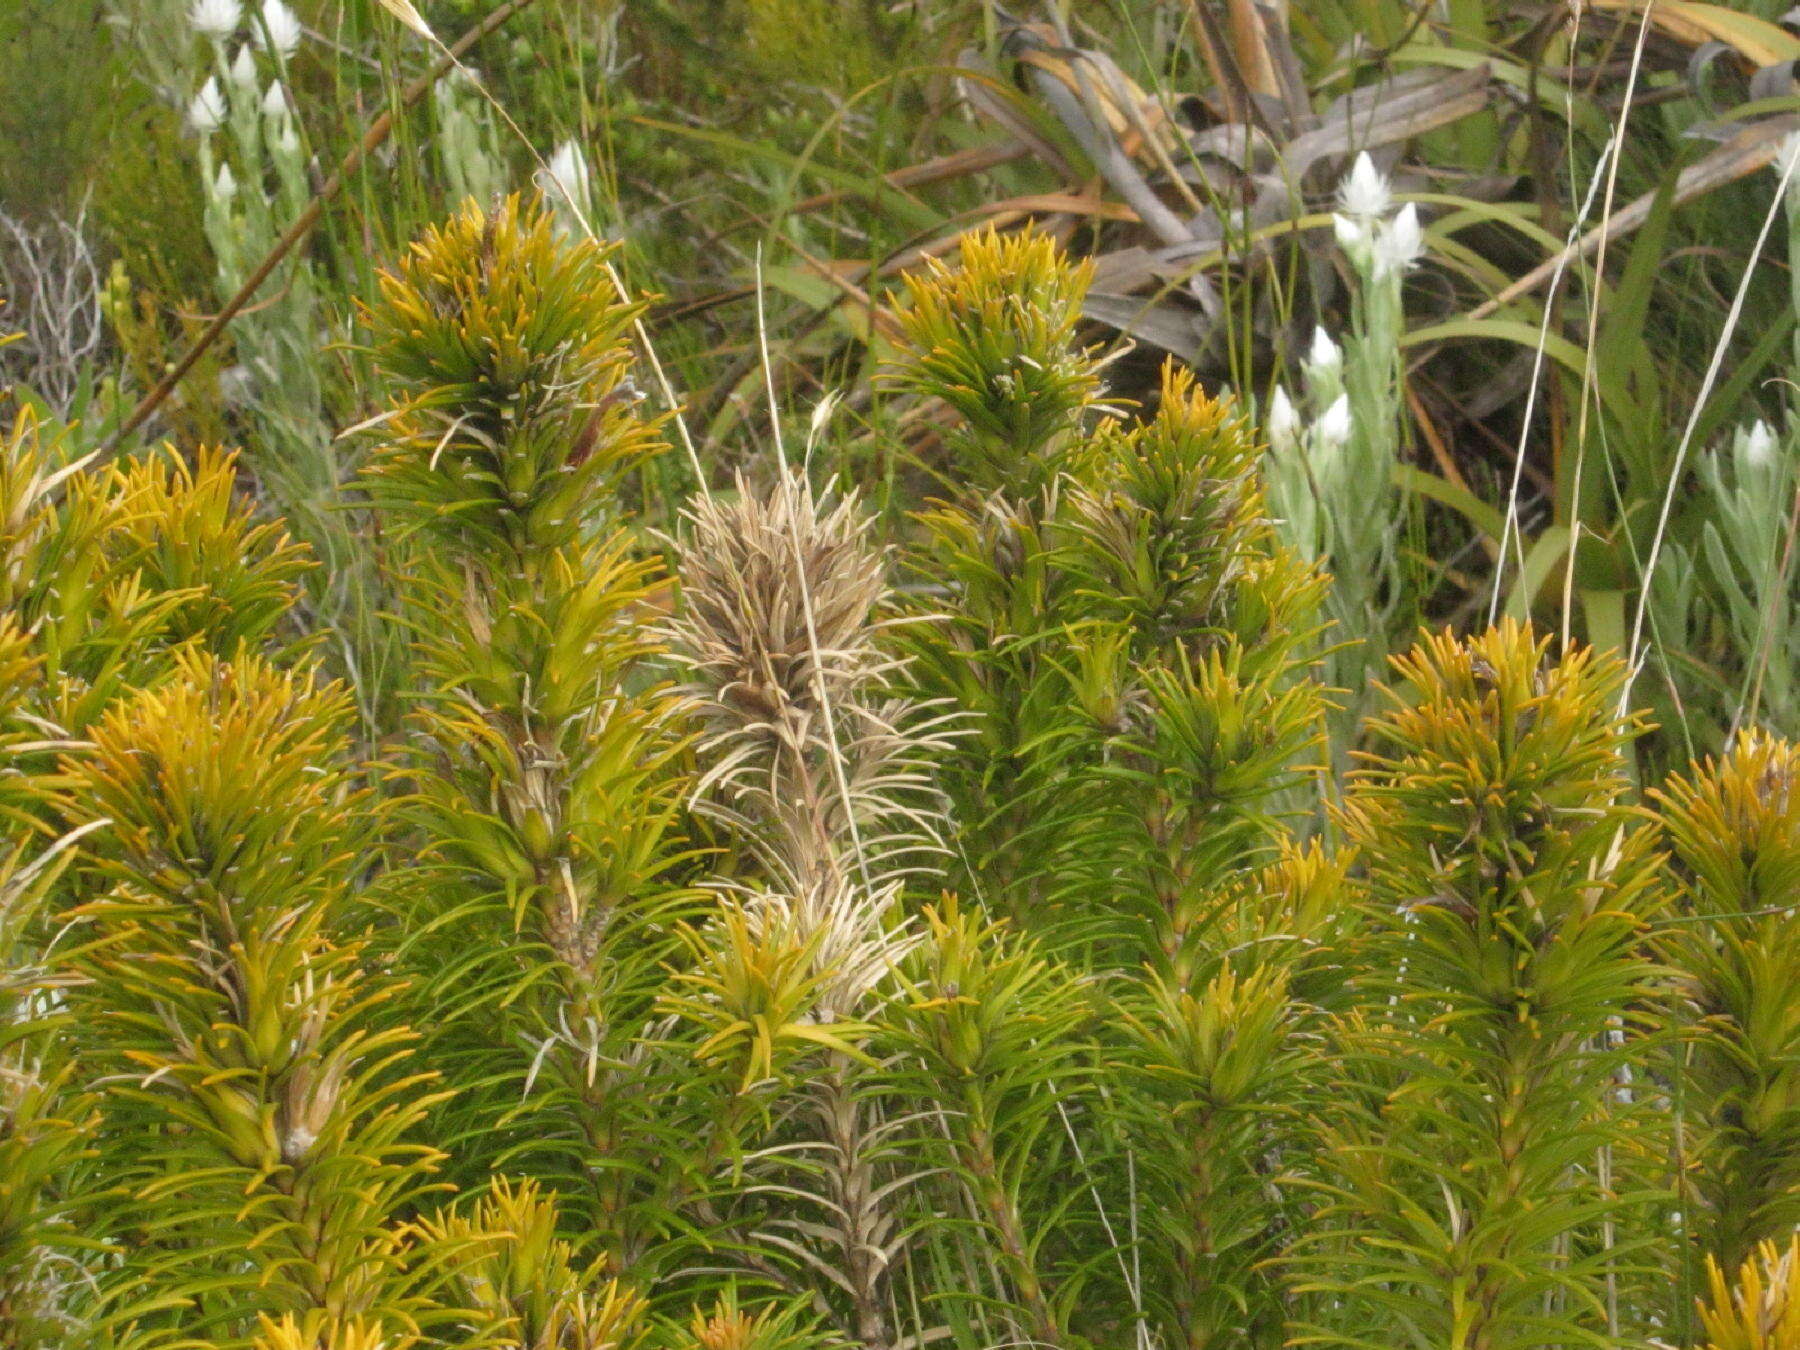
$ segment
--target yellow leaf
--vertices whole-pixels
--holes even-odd
[[[1773,23],[1723,6],[1691,0],[1595,0],[1597,8],[1640,13],[1649,7],[1651,23],[1679,41],[1698,46],[1708,41],[1719,41],[1732,48],[1757,69],[1800,58],[1800,39]]]

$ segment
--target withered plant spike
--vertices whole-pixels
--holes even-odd
[[[854,1044],[917,932],[896,910],[903,878],[935,840],[928,760],[944,733],[890,693],[898,664],[879,644],[887,557],[870,541],[871,523],[853,497],[823,497],[784,459],[767,493],[740,479],[733,499],[708,498],[689,508],[683,545],[681,607],[670,626],[672,646],[691,674],[687,690],[703,721],[695,804],[738,834],[765,863],[767,887],[721,897],[730,905],[710,940],[700,939],[706,999],[689,1005],[703,1025],[715,1025],[729,1006],[742,1026],[751,988],[785,991],[754,1023],[767,1027],[759,1040],[737,1048],[728,1022],[708,1043],[747,1056],[744,1084],[774,1073],[811,1041],[827,1052],[800,1097],[808,1106],[804,1150],[817,1158],[782,1188],[818,1200],[820,1219],[769,1215],[758,1228],[762,1241],[826,1274],[844,1303],[841,1325],[860,1345],[881,1350],[895,1342],[888,1283],[907,1236],[895,1206],[906,1181],[886,1155],[892,1128],[868,1093],[868,1065]]]
[[[701,747],[704,773],[696,788],[696,803],[741,827],[775,870],[780,883],[799,892],[850,882],[866,891],[935,838],[927,779],[930,754],[942,732],[890,693],[899,662],[881,643],[878,607],[887,594],[885,553],[872,544],[870,521],[854,497],[819,497],[800,471],[783,470],[768,493],[758,493],[740,478],[734,497],[704,499],[686,510],[689,532],[683,548],[681,610],[670,626],[671,640],[690,671],[688,689],[706,728]]]

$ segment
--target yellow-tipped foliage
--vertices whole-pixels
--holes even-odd
[[[1345,1030],[1346,1073],[1322,1122],[1332,1199],[1305,1241],[1307,1278],[1326,1298],[1311,1336],[1324,1344],[1360,1344],[1398,1315],[1428,1343],[1477,1350],[1569,1344],[1605,1333],[1607,1281],[1622,1278],[1624,1258],[1607,1243],[1632,1204],[1604,1173],[1639,1096],[1610,1091],[1623,1055],[1643,1052],[1636,1036],[1655,972],[1642,953],[1646,917],[1659,905],[1647,832],[1635,827],[1626,752],[1637,721],[1618,712],[1623,666],[1583,649],[1552,658],[1548,639],[1510,622],[1477,637],[1431,636],[1393,664],[1402,681],[1390,712],[1371,725],[1371,747],[1345,801],[1344,826],[1368,873],[1358,991],[1366,1013]]]
[[[302,1319],[286,1314],[277,1319],[264,1318],[250,1350],[411,1350],[420,1343],[417,1337],[396,1332],[389,1328],[357,1318],[339,1321],[323,1321],[317,1317]]]
[[[742,1093],[776,1078],[804,1051],[823,1048],[855,1056],[854,1040],[868,1030],[864,1024],[847,1020],[822,1021],[816,1014],[823,986],[832,975],[815,957],[824,932],[807,932],[793,920],[787,907],[776,903],[747,911],[726,907],[708,933],[689,933],[695,965],[672,991],[667,1005],[694,1023],[705,1036],[694,1052],[698,1060],[727,1067]]]
[[[592,1264],[581,1263],[572,1245],[558,1235],[555,1197],[529,1182],[513,1183],[499,1178],[468,1214],[451,1214],[421,1226],[422,1242],[463,1254],[453,1258],[452,1301],[476,1315],[455,1334],[519,1350],[628,1350],[642,1342],[648,1331],[646,1301]]]
[[[799,1320],[793,1311],[770,1307],[753,1312],[741,1306],[735,1295],[727,1293],[712,1305],[694,1313],[684,1335],[673,1342],[679,1350],[791,1350],[830,1343],[824,1338],[815,1337],[798,1324]]]
[[[22,412],[0,442],[0,608],[14,614],[47,664],[40,712],[68,731],[78,731],[120,692],[152,682],[168,669],[169,652],[191,642],[227,657],[264,645],[291,616],[308,559],[280,523],[257,520],[253,507],[238,491],[235,456],[205,450],[191,466],[170,448],[105,466],[75,457],[63,438]]]
[[[894,385],[946,402],[962,421],[952,440],[962,462],[957,466],[980,488],[1026,489],[1043,485],[1098,393],[1098,369],[1092,358],[1072,345],[1081,302],[1092,280],[1092,264],[1067,260],[1051,238],[1033,233],[1009,234],[990,229],[965,235],[955,264],[933,261],[908,279],[907,294],[897,317],[904,336],[904,359],[890,365],[885,376]]]
[[[1701,1303],[1700,1316],[1707,1339],[1707,1350],[1800,1350],[1800,1236],[1790,1235],[1785,1248],[1774,1242],[1763,1242],[1741,1263],[1734,1280],[1709,1257],[1707,1271],[1710,1297]]]
[[[372,445],[327,568],[316,572],[221,451],[83,458],[82,430],[20,416],[0,436],[0,1263],[0,1346],[22,1350],[905,1350],[909,1348],[1615,1350],[1650,1344],[1796,1350],[1800,1148],[1800,751],[1755,732],[1649,795],[1639,790],[1624,666],[1509,623],[1476,636],[1432,635],[1398,663],[1387,711],[1329,743],[1360,766],[1336,783],[1317,759],[1334,693],[1321,617],[1325,577],[1281,546],[1252,429],[1233,404],[1171,366],[1139,406],[1107,399],[1099,353],[1078,346],[1091,271],[1042,236],[978,231],[906,283],[880,381],[940,499],[906,518],[902,472],[877,513],[828,480],[837,450],[822,408],[803,463],[737,461],[737,483],[677,504],[649,491],[663,440],[632,383],[642,306],[620,294],[606,245],[574,239],[542,202],[463,207],[405,253],[365,310],[368,365],[392,397],[355,430]],[[373,610],[339,601],[379,590],[409,658],[368,675]],[[313,649],[347,654],[365,714],[306,664]],[[392,749],[373,765],[348,748],[375,733]]]
[[[278,521],[258,520],[238,489],[236,456],[214,449],[201,449],[192,465],[171,450],[116,465],[104,474],[78,476],[73,482],[76,512],[91,509],[108,520],[99,542],[110,574],[131,577],[148,592],[179,598],[164,618],[166,637],[172,645],[194,640],[225,657],[274,630],[288,617],[298,597],[300,577],[312,564]],[[87,509],[83,497],[99,498]]]
[[[381,301],[365,310],[373,356],[404,400],[378,427],[384,443],[366,473],[370,492],[384,510],[455,545],[504,557],[578,542],[601,500],[629,468],[659,448],[651,428],[638,417],[623,339],[639,309],[618,298],[607,269],[607,247],[564,239],[544,205],[513,197],[489,212],[471,201],[445,225],[427,230],[396,269],[381,276]]]
[[[1128,429],[1115,421],[1102,425],[1091,452],[1096,463],[1093,485],[1077,489],[1072,506],[1096,606],[1130,624],[1143,643],[1154,648],[1181,634],[1191,638],[1218,628],[1233,588],[1241,583],[1244,567],[1259,552],[1269,552],[1272,538],[1255,478],[1258,448],[1248,423],[1228,404],[1208,397],[1196,386],[1192,374],[1172,365],[1164,367],[1159,403],[1152,419]]]
[[[1656,797],[1678,867],[1684,911],[1663,929],[1661,949],[1678,973],[1677,990],[1692,1017],[1684,1053],[1691,1088],[1685,1104],[1703,1120],[1690,1179],[1698,1202],[1692,1226],[1704,1251],[1730,1269],[1744,1260],[1759,1241],[1779,1238],[1800,1224],[1800,999],[1800,795],[1800,750],[1791,743],[1751,731],[1724,755],[1671,780]]]
[[[403,1292],[395,1216],[427,1187],[434,1151],[406,1138],[424,1110],[429,1076],[407,1066],[409,1032],[384,1012],[395,986],[361,967],[352,909],[367,860],[371,802],[339,755],[349,717],[344,691],[244,656],[228,663],[195,654],[179,661],[175,678],[110,708],[94,729],[92,751],[67,765],[73,819],[96,824],[80,874],[80,919],[92,945],[81,961],[80,1019],[94,1058],[112,1074],[104,1129],[136,1142],[111,1158],[126,1200],[114,1217],[137,1256],[119,1274],[160,1273],[147,1292],[166,1307],[174,1299],[223,1342],[240,1343],[255,1313],[359,1314],[403,1326],[413,1301]]]

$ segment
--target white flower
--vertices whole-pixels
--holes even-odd
[[[235,196],[237,191],[237,186],[235,178],[228,165],[222,164],[219,169],[213,184],[213,190],[215,198],[222,201],[229,200]]]
[[[1342,214],[1335,214],[1333,218],[1334,234],[1341,249],[1354,260],[1364,257],[1371,243],[1369,227],[1362,222]]]
[[[216,42],[222,42],[235,32],[241,20],[241,11],[239,0],[194,0],[188,10],[188,22],[198,33]]]
[[[1266,429],[1271,449],[1281,453],[1293,448],[1298,442],[1301,429],[1301,421],[1297,410],[1284,387],[1277,386],[1271,400],[1266,419]]]
[[[256,64],[250,47],[247,43],[239,48],[231,64],[229,71],[232,81],[241,87],[248,89],[255,88],[259,82]]]
[[[253,25],[254,35],[259,45],[267,46],[277,52],[284,58],[291,56],[298,46],[303,34],[300,21],[284,0],[264,0],[260,14],[260,23]]]
[[[289,108],[285,92],[279,81],[272,81],[265,92],[261,105],[263,114],[271,118],[286,118],[289,112]]]
[[[1760,470],[1774,461],[1777,445],[1777,437],[1772,427],[1765,421],[1759,419],[1746,432],[1740,433],[1739,455],[1741,464],[1750,469]]]
[[[1342,365],[1342,350],[1323,326],[1316,326],[1306,364],[1309,380],[1335,375]]]
[[[577,208],[585,210],[588,203],[589,173],[586,161],[577,142],[571,138],[558,146],[547,165],[548,182],[542,182],[543,174],[539,175],[541,185],[548,191],[554,185],[555,206],[566,207],[571,199]]]
[[[224,96],[215,78],[210,77],[190,102],[187,113],[188,123],[202,135],[210,134],[222,124],[227,114],[227,108]]]
[[[1394,219],[1379,229],[1374,242],[1374,270],[1377,277],[1401,276],[1424,252],[1424,241],[1416,205],[1409,202],[1403,206]]]
[[[1349,440],[1353,427],[1353,421],[1348,394],[1341,394],[1319,418],[1314,427],[1314,434],[1321,451],[1335,451],[1342,448]]]
[[[1369,152],[1363,151],[1357,157],[1350,172],[1340,185],[1339,198],[1341,209],[1347,215],[1360,221],[1373,221],[1386,215],[1390,204],[1391,194],[1388,182],[1375,166]]]

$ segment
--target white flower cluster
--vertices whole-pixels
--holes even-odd
[[[297,49],[304,31],[293,10],[282,0],[264,0],[260,14],[260,21],[253,25],[253,35],[258,45],[278,53],[283,60],[292,56]]]
[[[1280,452],[1306,445],[1310,449],[1328,454],[1340,449],[1349,439],[1354,426],[1348,394],[1342,390],[1343,351],[1323,327],[1317,327],[1303,372],[1308,390],[1336,393],[1309,426],[1285,388],[1277,386],[1265,424],[1272,448]]]
[[[504,194],[508,180],[507,166],[497,147],[493,121],[479,85],[479,76],[467,66],[459,66],[435,86],[433,93],[437,113],[434,147],[450,200],[488,201]]]
[[[286,0],[264,0],[257,12],[249,16],[250,37],[257,46],[277,54],[284,60],[294,55],[304,34],[302,23]],[[241,0],[192,0],[187,12],[189,24],[199,35],[222,47],[238,33],[246,18]]]
[[[1764,420],[1759,419],[1752,426],[1737,433],[1734,448],[1737,461],[1743,470],[1762,471],[1775,462],[1778,445],[1778,438],[1773,428]]]
[[[590,181],[589,169],[581,148],[577,141],[570,139],[564,141],[556,148],[546,166],[547,171],[542,184],[550,195],[571,199],[585,211]]]
[[[190,102],[187,114],[187,119],[191,127],[204,137],[215,131],[224,123],[228,112],[227,103],[216,77],[209,77],[205,83]]]
[[[1291,542],[1314,557],[1324,552],[1329,526],[1320,513],[1320,502],[1336,499],[1345,470],[1345,450],[1356,430],[1350,397],[1343,384],[1344,351],[1323,327],[1317,327],[1302,369],[1304,403],[1312,412],[1311,419],[1285,388],[1277,385],[1263,422],[1270,448],[1270,484],[1272,499]]]
[[[278,78],[264,88],[253,46],[275,56],[278,69],[296,52],[305,30],[287,0],[266,0],[248,17],[240,0],[193,0],[187,11],[189,26],[217,47],[217,73],[211,74],[189,102],[186,114],[188,125],[204,140],[230,122],[235,108],[254,121],[251,107],[258,107],[269,125],[270,147],[278,155],[298,155],[300,147],[287,93]],[[236,187],[226,170],[213,179],[214,195],[229,199]],[[225,49],[248,19],[251,41],[239,44],[227,62]],[[221,178],[229,190],[220,187]]]
[[[1378,281],[1402,276],[1424,253],[1423,231],[1415,204],[1406,202],[1390,219],[1388,213],[1392,204],[1392,189],[1366,150],[1359,154],[1339,190],[1339,212],[1333,217],[1337,241],[1358,269],[1369,273]]]

